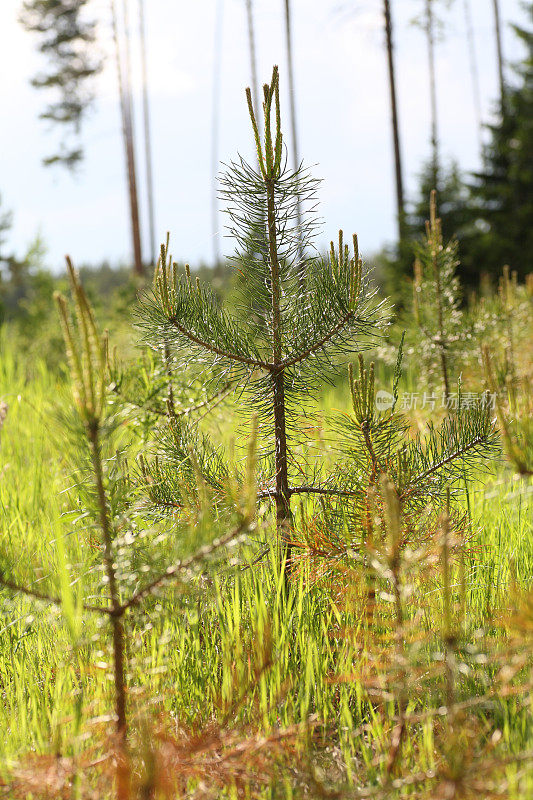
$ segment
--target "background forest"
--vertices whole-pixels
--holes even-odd
[[[533,798],[533,274],[531,270],[533,206],[533,3],[501,0],[409,0],[410,12],[396,0],[320,4],[339,45],[377,52],[383,78],[363,69],[353,98],[310,78],[315,64],[336,58],[307,39],[310,23],[297,0],[266,6],[252,0],[205,3],[215,25],[193,48],[209,54],[189,74],[211,65],[210,103],[175,127],[171,96],[161,117],[154,74],[179,8],[159,20],[160,5],[143,0],[27,0],[13,5],[10,21],[38,55],[38,70],[28,74],[39,108],[42,148],[27,157],[68,192],[60,231],[71,251],[62,266],[55,260],[53,183],[41,195],[43,233],[19,235],[17,214],[27,220],[35,194],[26,187],[27,207],[0,210],[0,796],[11,798],[420,798]],[[442,115],[456,66],[442,56],[447,40],[463,42],[470,115],[458,115],[452,127],[475,140],[480,156],[470,169],[461,169],[443,133],[451,128]],[[111,84],[123,164],[122,217],[109,204],[113,142],[95,177],[88,130]],[[349,106],[358,97],[356,130],[365,125],[379,101],[387,123],[388,161],[354,146]],[[315,164],[304,101],[311,86],[318,131],[326,131],[325,165],[340,165],[340,181]],[[235,113],[224,64],[235,58],[239,19],[246,70],[232,76],[241,109]],[[195,176],[189,188],[158,152],[163,127],[171,129],[175,161]],[[159,230],[168,185],[184,198],[171,232]],[[412,41],[425,95],[405,93]],[[76,251],[100,253],[115,219],[123,219],[107,260],[78,258]],[[358,234],[353,208],[363,208],[369,197],[363,229],[379,231],[372,252]],[[78,205],[78,188],[101,183],[101,207]],[[424,107],[428,131],[414,131],[413,108]],[[425,141],[425,157],[413,168],[411,154],[418,135]],[[371,220],[375,193],[391,219]],[[181,144],[180,125],[198,133],[196,146]],[[486,97],[487,63],[492,70],[490,108]],[[14,153],[15,118],[5,128]],[[224,131],[232,135],[227,158]]]

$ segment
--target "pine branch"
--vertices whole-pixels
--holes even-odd
[[[175,412],[175,416],[178,417],[186,416],[207,407],[209,412],[210,411],[222,402],[233,391],[234,387],[233,381],[227,381],[224,386],[212,395],[204,400],[196,404]]]
[[[294,487],[290,488],[291,494],[317,494],[344,497],[357,497],[360,493],[353,490],[345,490],[335,487],[325,487],[309,486],[303,485],[305,486]]]
[[[338,333],[342,330],[353,317],[355,312],[351,310],[345,314],[343,318],[339,320],[335,326],[330,329],[320,340],[312,345],[306,350],[299,354],[287,360],[283,361],[281,366],[284,368],[289,368],[300,362],[305,360],[319,350]]]
[[[207,407],[207,412],[212,410],[231,394],[234,387],[233,382],[228,381],[217,392],[205,399],[197,403],[181,409],[172,411],[172,416],[176,418],[185,417]],[[160,408],[153,408],[149,410],[157,416],[167,417],[169,413],[168,408],[164,409]],[[130,401],[136,407],[140,409],[145,407],[151,398],[140,404]],[[157,392],[154,392],[152,396],[156,396]]]
[[[478,436],[463,447],[455,451],[448,456],[421,473],[414,477],[404,489],[402,493],[402,497],[406,490],[412,488],[415,484],[419,484],[437,472],[450,463],[463,456],[475,448],[482,444],[486,444],[486,437]]]
[[[222,349],[213,344],[206,341],[197,336],[183,326],[174,318],[170,318],[168,322],[187,338],[192,342],[206,350],[231,361],[235,361],[245,365],[271,370],[275,368],[274,364],[240,355]]]
[[[62,606],[63,602],[61,598],[23,586],[0,575],[0,586],[1,586],[13,592],[44,602],[49,603],[58,607]],[[82,608],[87,611],[104,615],[110,615],[113,611],[108,607],[102,607],[90,604],[83,603]]]
[[[228,467],[221,454],[221,448],[213,445],[208,436],[199,432],[197,420],[190,424],[186,419],[170,416],[168,425],[158,431],[159,445],[155,458],[149,464],[141,455],[139,462],[150,501],[156,507],[172,509],[182,508],[184,498],[196,498],[198,494],[198,477],[218,497],[225,495],[226,483],[229,476]]]
[[[243,519],[237,527],[227,534],[202,547],[194,554],[188,558],[169,567],[161,574],[155,578],[148,584],[132,595],[121,607],[121,613],[130,608],[137,605],[146,597],[151,594],[159,588],[165,583],[178,577],[180,573],[186,571],[200,563],[209,557],[218,550],[232,543],[242,535],[245,529],[249,524],[249,520]]]
[[[359,495],[359,492],[351,490],[346,490],[335,487],[324,487],[309,485],[301,485],[303,486],[289,487],[288,491],[290,495],[297,494],[317,494],[342,497],[355,497]],[[276,498],[277,494],[275,488],[263,490],[258,492],[257,499],[265,499]]]

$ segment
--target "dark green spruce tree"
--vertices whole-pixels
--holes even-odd
[[[332,244],[329,259],[322,259],[312,247],[315,221],[312,211],[317,184],[301,166],[294,171],[287,164],[281,131],[278,70],[274,68],[271,84],[264,86],[264,137],[262,141],[249,89],[247,97],[257,153],[257,166],[240,159],[231,164],[221,183],[232,235],[237,245],[232,265],[242,274],[239,316],[229,313],[217,300],[209,288],[191,280],[189,272],[181,276],[163,248],[152,298],[144,304],[140,319],[156,349],[168,348],[172,368],[177,374],[193,363],[209,385],[230,377],[237,389],[239,402],[260,416],[262,441],[267,442],[260,472],[259,496],[275,501],[280,559],[286,559],[286,576],[290,573],[291,497],[313,491],[314,466],[297,461],[295,444],[300,440],[297,420],[305,400],[334,373],[338,357],[367,347],[384,313],[363,273],[355,236],[351,255],[340,233],[338,251]],[[160,457],[145,467],[150,496],[155,505],[178,507],[182,482],[196,472],[220,496],[228,474],[235,474],[236,465],[226,465],[222,456],[194,427],[170,414]]]
[[[470,239],[465,240],[461,258],[470,267],[497,277],[506,263],[522,278],[531,270],[531,258],[533,251],[533,203],[531,187],[533,178],[533,41],[533,4],[531,0],[526,4],[529,20],[529,29],[514,27],[515,34],[526,51],[524,59],[514,68],[518,79],[515,86],[507,85],[500,121],[489,127],[490,139],[485,149],[482,170],[474,176],[475,180],[471,188],[471,199],[474,228]]]

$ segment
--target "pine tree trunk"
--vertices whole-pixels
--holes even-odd
[[[251,78],[252,103],[256,117],[259,121],[259,98],[258,87],[257,64],[255,41],[255,31],[253,17],[253,4],[252,0],[246,0],[247,23],[249,46]]]
[[[297,129],[296,107],[295,100],[295,86],[293,64],[292,35],[291,14],[290,0],[285,0],[285,26],[289,89],[291,121],[291,132],[293,156],[293,169],[298,169],[300,164]],[[300,202],[298,198],[297,203],[297,221],[298,231],[300,235],[299,260],[300,264],[300,285],[302,290],[305,290],[304,254],[301,242],[301,227],[302,215]]]
[[[481,99],[477,61],[471,6],[470,0],[464,0],[465,27],[470,61],[470,70],[472,85],[475,115],[478,132],[480,152],[482,148],[482,124]]]
[[[493,0],[496,42],[498,66],[498,72],[500,91],[500,98],[501,108],[503,112],[505,98],[505,89],[504,76],[503,57],[502,38],[501,29],[501,18],[499,0]]]
[[[285,573],[286,579],[291,573],[291,545],[289,539],[292,522],[288,476],[287,444],[286,435],[284,370],[273,374],[274,410],[275,440],[276,498],[276,525],[279,541],[281,559],[285,558]]]
[[[131,228],[134,262],[134,270],[137,275],[142,276],[144,272],[143,268],[139,217],[133,130],[131,107],[131,94],[129,84],[124,78],[122,67],[115,0],[111,0],[111,5],[113,36],[115,47],[120,105],[123,130],[124,147],[126,159]]]
[[[299,156],[297,130],[295,99],[295,87],[293,65],[292,36],[291,13],[290,0],[285,0],[285,26],[287,57],[291,121],[291,131],[293,155],[293,163],[295,170],[299,164]]]
[[[95,478],[95,485],[98,501],[100,524],[102,535],[103,555],[111,608],[113,612],[111,619],[113,635],[113,653],[116,723],[117,733],[121,740],[125,742],[127,731],[125,659],[125,643],[119,593],[112,550],[112,536],[108,503],[104,486],[98,426],[96,424],[88,426],[88,436],[90,447],[92,464]]]
[[[284,368],[272,372],[274,403],[275,466],[276,474],[276,522],[281,560],[285,559],[285,576],[286,582],[291,572],[291,547],[289,538],[291,523],[290,495],[288,479],[287,439],[286,434]],[[281,310],[280,308],[281,292],[277,246],[274,183],[272,179],[266,178],[267,196],[267,219],[272,292],[272,331],[273,361],[274,365],[281,364],[283,359],[282,346]]]
[[[395,71],[393,45],[392,24],[390,0],[384,0],[384,13],[389,82],[391,108],[396,184],[397,217],[398,223],[398,236],[400,243],[403,238],[405,214],[404,202],[403,173],[401,157],[399,126],[397,104]]]
[[[144,137],[145,149],[146,173],[150,244],[150,263],[155,264],[157,260],[157,250],[155,226],[154,194],[153,181],[152,155],[150,121],[147,65],[146,48],[146,38],[144,4],[144,0],[139,0],[139,23],[141,54],[142,82],[143,108]]]
[[[213,260],[216,268],[220,261],[219,231],[218,224],[218,202],[217,181],[219,138],[220,106],[220,92],[222,49],[223,15],[224,5],[223,0],[218,0],[216,8],[214,52],[213,87],[212,106],[212,129],[211,134],[212,138],[211,157],[212,189],[211,218],[213,245]]]
[[[433,188],[438,190],[439,166],[439,154],[438,131],[436,81],[435,60],[435,37],[433,5],[433,0],[426,0],[426,28],[428,51],[428,66],[430,86],[431,128],[432,165],[433,179]]]

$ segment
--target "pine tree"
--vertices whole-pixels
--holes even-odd
[[[494,25],[496,45],[498,69],[498,75],[500,94],[500,103],[502,110],[505,103],[505,90],[504,65],[502,41],[501,18],[500,4],[499,0],[493,0],[494,20]]]
[[[382,11],[384,41],[387,66],[389,92],[391,127],[394,159],[396,210],[396,219],[398,231],[398,245],[401,249],[404,234],[405,210],[405,199],[401,140],[397,94],[396,67],[394,37],[393,11],[394,3],[390,0],[380,0]]]
[[[497,124],[489,126],[490,140],[485,149],[482,170],[474,176],[475,180],[471,188],[472,215],[474,226],[471,236],[465,240],[463,256],[468,269],[495,275],[499,275],[504,264],[508,264],[522,279],[531,269],[530,257],[533,250],[533,204],[531,198],[531,184],[533,172],[533,128],[531,124],[533,107],[533,3],[529,2],[527,6],[530,23],[530,29],[514,27],[515,33],[526,49],[526,58],[515,68],[518,78],[516,87],[507,86],[501,119]]]
[[[116,0],[111,0],[112,35],[114,44],[119,98],[126,168],[126,176],[129,202],[134,268],[137,275],[142,277],[143,273],[141,234],[137,185],[137,173],[133,118],[133,102],[131,80],[130,36],[129,25],[128,2],[123,3],[123,18],[124,32],[123,41],[121,46]],[[154,253],[151,258],[155,257]]]
[[[11,211],[3,211],[0,214],[0,264],[4,263],[8,260],[2,251],[7,239],[6,237],[12,226],[12,220],[13,216]],[[0,197],[0,206],[2,202],[1,195]]]
[[[445,401],[449,401],[453,378],[455,353],[459,340],[467,337],[462,321],[459,285],[456,271],[459,264],[457,240],[452,239],[445,244],[441,222],[437,215],[436,192],[432,191],[430,205],[430,219],[426,223],[426,240],[417,246],[413,290],[412,323],[409,327],[412,350],[422,357],[426,375],[433,384],[440,383]]]
[[[149,93],[147,57],[145,14],[145,7],[144,0],[139,0],[138,6],[139,18],[139,33],[141,56],[142,80],[142,96],[144,141],[146,176],[146,185],[150,243],[150,253],[149,264],[154,265],[157,259],[157,250],[155,224],[154,191],[152,150]]]
[[[482,115],[481,94],[479,78],[479,72],[476,48],[476,43],[474,31],[471,4],[470,0],[463,0],[463,7],[465,23],[465,29],[469,60],[470,74],[472,86],[472,96],[476,126],[477,126],[480,146],[480,150],[483,142],[482,136],[483,132]]]
[[[160,350],[162,341],[168,345],[174,369],[179,372],[188,364],[196,364],[208,386],[230,376],[247,408],[259,414],[263,437],[270,441],[262,464],[263,476],[260,496],[276,501],[276,522],[281,558],[286,557],[287,575],[290,571],[291,496],[312,491],[312,486],[296,486],[295,479],[310,475],[308,465],[297,463],[294,445],[298,441],[297,416],[306,398],[335,371],[335,360],[343,354],[366,347],[382,316],[382,308],[363,273],[355,236],[352,257],[340,232],[338,250],[332,245],[328,262],[311,250],[315,225],[312,210],[317,184],[301,166],[292,171],[284,158],[280,113],[278,69],[274,68],[271,84],[264,86],[264,137],[261,141],[250,89],[247,98],[257,152],[258,166],[252,166],[242,159],[232,164],[221,182],[232,234],[237,244],[234,263],[243,276],[241,287],[241,313],[238,318],[219,306],[210,288],[192,282],[189,271],[181,277],[163,245],[153,298],[144,304],[141,321],[153,346]],[[152,501],[180,503],[180,475],[197,469],[216,494],[221,492],[221,473],[234,475],[235,465],[225,466],[220,452],[188,422],[172,420],[163,447],[162,460],[147,466]],[[300,208],[308,212],[298,227]],[[302,268],[306,274],[305,289],[301,282]],[[303,246],[305,264],[299,261]]]
[[[49,104],[40,116],[44,119],[65,126],[78,137],[82,121],[93,100],[90,83],[101,68],[101,62],[89,53],[95,38],[95,23],[84,21],[83,16],[88,0],[25,0],[22,8],[21,21],[26,29],[40,35],[39,51],[49,59],[49,71],[37,75],[31,82],[36,88],[57,91],[60,97]],[[66,135],[61,142],[59,151],[43,160],[45,164],[61,163],[70,168],[75,167],[83,157],[83,151],[79,144],[70,144]]]
[[[43,160],[46,165],[61,164],[70,169],[75,168],[83,158],[83,149],[80,143],[70,144],[69,133],[79,138],[82,122],[94,99],[90,86],[93,79],[102,68],[104,62],[91,56],[90,47],[96,40],[96,22],[83,19],[88,0],[25,0],[21,16],[22,26],[40,36],[39,51],[49,57],[49,68],[31,82],[38,88],[59,90],[59,100],[50,104],[40,116],[67,129],[58,152]],[[139,217],[132,98],[130,77],[128,3],[124,4],[125,57],[123,62],[119,39],[116,3],[111,1],[112,31],[116,53],[118,84],[126,166],[134,266],[137,275],[143,276],[141,233]],[[143,102],[148,200],[151,233],[153,226],[153,207],[150,141],[144,34],[144,6],[139,3],[141,51],[143,79]],[[152,252],[150,262],[156,256]]]
[[[61,609],[75,648],[81,642],[83,614],[91,614],[106,622],[102,636],[109,639],[110,668],[113,690],[115,733],[113,745],[116,768],[116,798],[129,798],[133,769],[129,763],[128,742],[131,723],[131,701],[128,697],[128,641],[135,628],[134,611],[145,609],[151,599],[174,582],[188,583],[197,569],[203,568],[228,546],[240,540],[254,525],[256,493],[255,470],[255,435],[251,438],[240,492],[233,496],[233,505],[224,517],[213,518],[207,492],[203,492],[200,503],[189,505],[187,514],[182,513],[179,523],[182,536],[168,540],[164,526],[138,533],[139,510],[134,507],[135,487],[127,461],[119,448],[118,432],[124,421],[122,402],[114,403],[109,390],[109,358],[107,334],[100,334],[92,309],[77,273],[67,257],[68,271],[73,294],[74,320],[70,314],[69,303],[60,292],[55,293],[70,371],[74,414],[60,413],[62,439],[67,442],[66,455],[71,461],[79,506],[84,508],[83,517],[94,535],[90,544],[97,557],[82,577],[71,578],[76,567],[69,564],[67,535],[57,539],[57,574],[37,581],[26,565],[14,559],[10,548],[0,548],[0,587],[40,605],[51,605]],[[203,540],[195,551],[183,554],[182,543]],[[213,537],[214,531],[222,531],[218,539]]]
[[[425,17],[423,25],[427,37],[428,55],[428,69],[430,92],[431,124],[431,146],[432,152],[431,161],[433,173],[433,188],[438,189],[439,169],[440,160],[439,155],[439,146],[437,104],[436,74],[435,65],[435,27],[436,21],[433,6],[435,0],[425,0]]]
[[[41,237],[37,236],[28,248],[26,253],[21,257],[14,252],[4,250],[7,240],[7,235],[11,229],[13,216],[11,211],[0,212],[0,323],[8,319],[16,318],[23,319],[28,324],[27,310],[23,301],[27,301],[34,288],[32,270],[41,267],[45,249]],[[46,282],[48,290],[51,280]]]
[[[455,407],[451,407],[440,425],[429,422],[426,431],[412,437],[409,417],[398,408],[403,348],[403,338],[398,351],[391,391],[376,390],[374,364],[366,365],[361,354],[356,368],[350,365],[349,376],[352,404],[351,412],[337,415],[332,422],[338,436],[336,472],[319,487],[323,497],[322,510],[307,519],[300,530],[297,545],[302,559],[313,567],[314,574],[342,584],[346,568],[365,566],[367,577],[366,596],[367,620],[371,621],[375,595],[372,564],[387,535],[393,535],[395,558],[408,551],[412,553],[420,546],[428,543],[440,525],[440,516],[445,509],[452,514],[452,523],[456,531],[461,531],[463,513],[457,503],[467,476],[470,481],[477,471],[486,469],[500,449],[489,394],[480,395],[475,402],[466,401],[459,390]],[[397,522],[391,531],[391,502],[396,509]]]
[[[247,21],[248,43],[249,49],[252,101],[255,113],[258,114],[259,104],[259,95],[257,71],[257,56],[255,40],[254,10],[253,5],[253,0],[245,0]]]
[[[391,109],[391,118],[395,164],[396,194],[398,233],[398,241],[401,242],[404,236],[405,201],[403,183],[403,172],[401,155],[400,136],[398,116],[395,70],[392,17],[390,0],[384,0],[383,7],[389,86]]]
[[[436,67],[435,59],[437,42],[442,38],[444,26],[443,20],[438,15],[439,8],[447,9],[454,0],[422,0],[423,9],[414,21],[424,32],[427,40],[428,66],[429,91],[430,99],[430,132],[431,156],[430,161],[432,173],[432,189],[440,190],[440,174],[441,162],[438,123],[438,101]]]
[[[483,298],[482,302],[471,308],[476,342],[481,342],[482,360],[486,383],[493,397],[503,441],[507,455],[519,474],[526,475],[533,473],[533,398],[531,390],[531,361],[529,345],[533,336],[533,288],[531,280],[525,285],[518,284],[516,272],[510,273],[509,267],[505,266],[499,282],[498,292]]]
[[[470,231],[471,223],[468,211],[468,189],[464,176],[456,162],[452,160],[446,164],[441,164],[439,170],[439,188],[434,185],[433,165],[430,161],[424,163],[418,176],[417,196],[413,198],[407,217],[407,228],[410,238],[415,241],[424,235],[426,227],[428,200],[433,190],[437,190],[439,206],[439,216],[444,239],[448,240],[454,237],[461,241],[462,237]],[[478,283],[478,275],[473,276],[462,268],[461,276],[466,283]]]
[[[284,0],[285,18],[285,27],[286,49],[288,74],[290,107],[292,148],[293,167],[296,171],[300,163],[296,106],[295,90],[293,49],[292,40],[293,36],[292,31],[292,17],[291,4],[290,0]],[[301,220],[302,208],[297,204],[297,227],[301,228]],[[300,254],[300,259],[303,260],[303,242]],[[305,276],[302,268],[301,280],[305,281]]]

